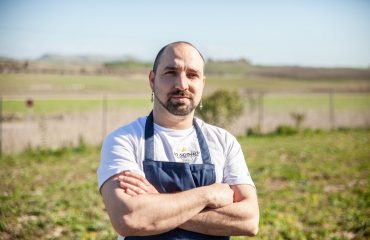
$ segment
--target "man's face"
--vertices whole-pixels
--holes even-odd
[[[204,86],[204,81],[203,68],[204,64],[203,60],[196,49],[186,44],[179,44],[172,46],[168,46],[164,51],[160,59],[156,73],[151,73],[150,82],[157,102],[171,113],[178,116],[186,116],[192,112],[200,102]]]

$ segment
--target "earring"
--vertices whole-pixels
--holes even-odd
[[[154,92],[152,92],[151,97],[151,101],[153,104],[154,100]]]
[[[202,102],[202,98],[199,105],[200,110],[202,110],[203,106]]]

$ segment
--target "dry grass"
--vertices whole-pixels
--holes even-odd
[[[31,119],[24,119],[20,121],[9,122],[3,123],[3,152],[8,153],[18,152],[28,147],[38,147],[55,149],[65,146],[76,146],[82,138],[87,143],[93,145],[97,145],[101,143],[104,136],[114,129],[135,119],[140,116],[145,115],[148,111],[144,109],[129,109],[125,111],[124,109],[112,109],[107,114],[107,124],[103,125],[103,116],[102,111],[95,111],[80,113],[74,113],[62,115],[55,117],[50,116],[46,117],[39,117]]]
[[[101,110],[96,110],[88,112],[66,114],[57,116],[38,117],[30,119],[26,118],[18,121],[3,123],[3,152],[8,153],[18,152],[28,147],[58,148],[64,146],[77,145],[82,137],[86,143],[94,145],[100,144],[104,136],[111,131],[121,126],[134,120],[138,117],[146,115],[150,110],[145,108],[114,108],[107,111],[107,124],[103,126],[103,115]],[[370,127],[370,110],[361,111],[351,110],[336,111],[335,118],[335,127]],[[289,125],[294,126],[294,121],[290,114],[292,109],[283,111],[264,111],[263,121],[261,128],[263,132],[269,132],[274,130],[280,125]],[[255,128],[259,123],[259,114],[257,109],[253,110],[246,108],[242,117],[225,127],[231,132],[236,135],[244,135],[248,128]],[[305,110],[304,113],[306,118],[303,124],[303,128],[328,129],[331,127],[330,117],[328,110]]]

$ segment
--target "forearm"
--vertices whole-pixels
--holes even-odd
[[[152,235],[168,231],[175,228],[192,218],[207,206],[207,200],[202,189],[199,188],[173,194],[149,194],[134,196],[131,200],[127,202],[127,212],[123,217],[126,224],[133,229],[139,230],[133,235]]]
[[[234,193],[227,184],[214,184],[177,193],[169,194],[159,194],[153,186],[144,178],[134,173],[126,172],[121,175],[112,179],[103,185],[102,192],[103,198],[114,229],[120,234],[124,236],[134,236],[159,234],[159,233],[168,231],[179,226],[195,216],[207,207],[214,209],[223,207],[233,203],[233,197]],[[116,180],[121,179],[118,187]]]
[[[102,194],[105,205],[112,224],[117,233],[123,236],[142,236],[158,234],[175,228],[187,221],[193,217],[206,207],[222,207],[232,203],[232,190],[226,185],[219,184],[191,189],[186,191],[170,194],[160,194],[156,193],[148,194],[127,194],[128,190],[120,188],[116,177],[107,181],[102,188]]]
[[[258,225],[258,218],[256,214],[254,209],[250,209],[244,202],[237,202],[239,203],[234,203],[225,207],[216,209],[206,209],[195,216],[180,226],[180,228],[190,231],[201,233],[209,235],[222,236],[243,235],[250,236],[254,236],[257,230],[255,225]]]
[[[253,236],[257,234],[259,221],[259,210],[256,192],[254,187],[246,186],[238,185],[240,186],[231,186],[235,192],[235,196],[234,203],[217,209],[206,209],[201,212],[179,227],[188,230],[209,235],[224,236],[240,235],[249,236]]]

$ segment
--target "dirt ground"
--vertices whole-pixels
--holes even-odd
[[[64,146],[77,145],[81,138],[88,144],[96,145],[101,144],[103,139],[108,133],[117,128],[134,120],[138,117],[146,115],[149,111],[145,109],[109,109],[104,120],[102,111],[94,111],[90,112],[66,114],[57,116],[53,116],[33,118],[25,118],[20,120],[9,122],[3,122],[2,129],[2,152],[8,154],[22,151],[29,146],[36,147],[56,148]],[[347,110],[335,112],[334,121],[331,121],[329,111],[319,110],[304,111],[305,119],[301,127],[317,129],[330,129],[334,123],[334,127],[370,127],[370,110],[362,111]],[[269,132],[274,130],[278,125],[289,125],[294,126],[295,123],[289,112],[278,111],[272,112],[265,111],[263,114],[261,128],[263,132]],[[257,111],[253,111],[246,109],[242,117],[230,124],[225,128],[235,135],[242,135],[246,134],[247,129],[256,127],[259,123],[260,118]]]

